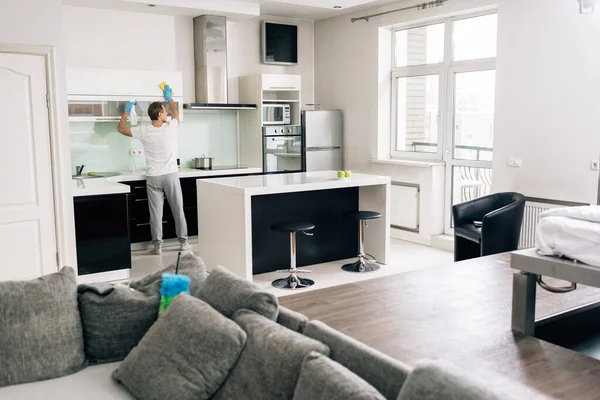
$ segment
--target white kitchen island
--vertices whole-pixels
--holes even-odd
[[[358,223],[343,217],[346,213],[361,210],[375,211],[382,213],[382,218],[370,221],[365,236],[365,251],[375,257],[379,263],[388,264],[390,244],[390,177],[354,174],[348,179],[337,179],[335,171],[316,172],[206,179],[197,180],[199,240],[198,249],[209,270],[221,265],[251,281],[254,274],[289,268],[289,237],[284,233],[274,231],[270,229],[271,224],[287,221],[311,222],[315,224],[314,237],[298,235],[298,267],[351,258],[358,254]]]

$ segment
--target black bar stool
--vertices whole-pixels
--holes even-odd
[[[359,221],[359,250],[358,259],[356,262],[349,264],[342,266],[343,271],[360,273],[377,271],[382,267],[366,260],[367,255],[364,250],[364,229],[368,227],[367,220],[377,219],[381,217],[381,213],[370,211],[358,211],[345,214],[345,218],[353,219]],[[376,260],[369,260],[372,261]]]
[[[273,286],[281,289],[297,289],[312,286],[315,282],[312,280],[298,277],[297,273],[311,273],[311,270],[300,270],[296,268],[296,234],[299,232],[309,236],[313,236],[313,233],[309,232],[315,228],[314,224],[306,222],[288,222],[271,225],[271,229],[283,232],[289,233],[290,237],[290,268],[286,270],[279,270],[276,272],[291,273],[287,278],[276,279],[272,283]]]

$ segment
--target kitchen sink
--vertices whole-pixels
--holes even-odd
[[[119,174],[121,173],[109,172],[91,172],[87,173],[83,173],[82,175],[73,175],[72,178],[75,179],[86,179],[105,178],[112,177],[121,175]]]

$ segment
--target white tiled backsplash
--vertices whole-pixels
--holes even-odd
[[[73,174],[77,165],[85,165],[85,172],[104,172],[145,171],[146,165],[144,156],[134,157],[129,156],[129,149],[142,149],[141,141],[121,135],[116,131],[118,122],[70,122],[71,151]],[[213,166],[228,166],[237,165],[237,154],[238,150],[237,135],[237,113],[230,111],[206,111],[186,111],[178,133],[178,155],[184,168],[192,167],[192,159],[204,155],[214,157]]]

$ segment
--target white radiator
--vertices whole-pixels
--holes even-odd
[[[536,228],[540,219],[540,214],[548,209],[560,207],[564,207],[566,206],[557,204],[534,201],[527,201],[525,207],[519,245],[519,249],[530,248],[535,247]]]
[[[394,182],[392,182],[391,189],[391,227],[418,232],[419,228],[419,199],[420,191],[419,186],[412,185]]]

